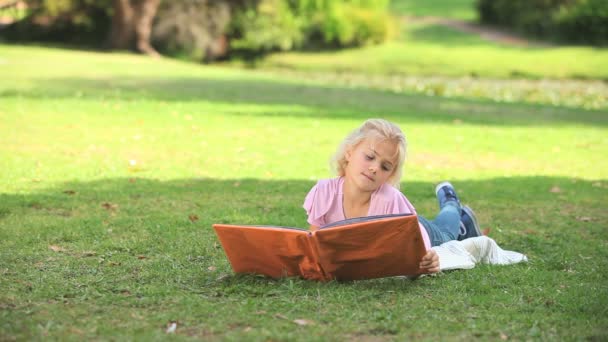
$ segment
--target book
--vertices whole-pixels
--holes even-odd
[[[293,277],[322,281],[337,280],[357,280],[396,276],[415,276],[426,272],[418,267],[426,251],[416,215],[404,214],[402,215],[384,215],[350,219],[323,226],[314,231],[291,227],[214,224],[213,228],[217,235],[234,272],[259,274],[274,278]]]

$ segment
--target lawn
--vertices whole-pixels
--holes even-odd
[[[476,22],[475,0],[431,0],[427,1],[393,0],[390,6],[391,11],[398,18],[399,35],[385,44],[352,49],[322,52],[295,52],[271,54],[256,64],[263,67],[300,71],[321,71],[327,73],[361,73],[366,74],[399,76],[489,77],[503,79],[591,79],[608,80],[608,70],[605,66],[608,55],[608,49],[579,46],[557,46],[535,42],[512,44],[503,40],[489,39],[473,33],[466,33],[436,22],[419,19],[426,16],[471,22]]]
[[[475,8],[476,2],[475,0],[428,0],[424,1],[408,0],[392,0],[390,3],[390,8],[392,12],[398,15],[413,16],[433,16],[472,21],[477,19],[477,13]]]
[[[353,340],[456,339],[572,340],[608,338],[607,215],[604,206],[608,184],[608,118],[605,111],[579,108],[399,93],[366,87],[350,88],[332,82],[316,83],[264,72],[194,65],[165,59],[156,60],[138,56],[34,47],[0,45],[0,238],[0,336],[7,340],[171,339],[248,340]],[[472,270],[448,272],[414,281],[394,278],[342,283],[319,283],[293,279],[278,280],[234,275],[210,226],[215,222],[306,226],[302,200],[317,178],[331,177],[326,161],[343,136],[366,118],[381,116],[399,123],[408,137],[410,150],[401,189],[423,215],[432,216],[435,212],[434,183],[449,178],[502,247],[526,253],[531,262],[507,267],[479,266]],[[175,333],[166,333],[171,322],[177,322]]]

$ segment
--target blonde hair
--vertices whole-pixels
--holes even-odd
[[[330,163],[333,170],[335,170],[336,174],[341,177],[345,175],[345,168],[348,163],[346,159],[346,152],[355,147],[360,143],[367,138],[375,138],[384,141],[390,141],[395,143],[397,147],[397,164],[392,175],[388,178],[387,182],[396,188],[399,188],[399,184],[403,173],[403,166],[405,161],[407,149],[407,144],[405,136],[398,126],[384,119],[368,119],[358,128],[353,131],[344,139],[331,159]]]

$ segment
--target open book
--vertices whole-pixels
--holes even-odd
[[[350,280],[367,279],[403,275],[415,275],[425,273],[418,265],[426,252],[416,215],[381,215],[346,220],[323,226],[315,232],[297,228],[272,226],[258,226],[214,224],[213,227],[235,272],[260,274],[275,278],[297,276],[307,279],[326,281],[334,279],[339,280]]]

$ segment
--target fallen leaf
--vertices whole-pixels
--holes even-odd
[[[228,278],[231,276],[228,274],[224,274],[216,278],[216,281],[223,281],[223,280]]]
[[[553,186],[550,190],[551,193],[560,193],[562,192],[561,188],[560,188],[557,186]]]
[[[197,215],[192,214],[188,216],[190,217],[189,218],[191,222],[194,222],[198,220],[199,219]]]
[[[167,326],[166,333],[171,334],[171,333],[175,333],[177,326],[177,322],[170,322]]]
[[[50,249],[55,252],[64,252],[65,250],[65,249],[59,246],[55,245],[49,245],[49,249]]]
[[[258,315],[266,314],[267,312],[263,310],[259,310],[261,311],[256,311],[255,314]]]
[[[508,340],[508,336],[502,332],[500,332],[500,339],[503,340]]]
[[[249,326],[245,328],[244,328],[243,332],[250,332],[252,329],[253,328]]]
[[[484,236],[488,236],[491,231],[491,228],[484,228],[486,229],[482,229],[482,235]]]
[[[94,251],[86,251],[82,252],[82,257],[86,257],[95,256],[96,254],[96,252]]]
[[[216,267],[214,266],[210,266],[206,269],[209,271],[215,271],[216,269]]]
[[[131,183],[135,183],[136,182],[136,178],[130,178],[129,181]]]
[[[577,217],[577,218],[579,221],[588,222],[592,220],[592,219],[593,218],[584,216],[582,217]]]
[[[66,190],[62,192],[69,195],[73,195],[77,193],[76,192],[72,190]]]
[[[146,259],[147,259],[147,257],[143,255],[138,255],[137,258],[141,260]]]
[[[130,291],[125,289],[126,290],[121,290],[120,293],[121,295],[126,296],[130,296],[131,294],[131,292]]]
[[[281,314],[275,314],[274,317],[277,318],[287,320],[289,319],[285,316]]]
[[[117,204],[113,204],[108,202],[104,202],[101,206],[107,210],[112,211],[117,209],[118,207],[118,205]]]
[[[234,187],[239,187],[241,183],[240,182],[236,182],[234,183],[233,184]]]
[[[315,324],[312,321],[304,319],[295,319],[293,322],[296,324],[302,326],[311,325]]]

